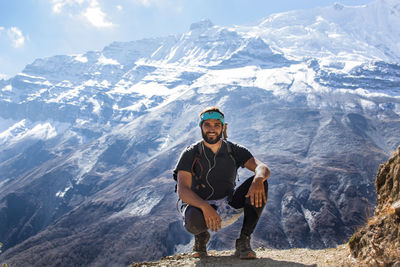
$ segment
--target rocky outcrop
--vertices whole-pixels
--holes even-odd
[[[352,255],[361,261],[369,265],[400,266],[400,176],[400,146],[398,149],[388,161],[380,165],[376,180],[377,198],[377,205],[374,217],[368,220],[367,225],[353,235],[349,242]]]

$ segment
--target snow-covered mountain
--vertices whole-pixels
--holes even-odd
[[[275,14],[251,26],[222,27],[205,20],[191,25],[189,31],[181,35],[110,44],[102,50],[78,55],[62,55],[36,60],[15,77],[0,82],[0,239],[5,249],[0,261],[20,266],[29,265],[63,266],[76,264],[94,266],[102,264],[120,266],[136,261],[155,259],[168,254],[189,249],[192,239],[182,228],[181,220],[175,208],[176,197],[171,172],[182,149],[201,137],[196,115],[206,106],[217,105],[225,112],[229,127],[229,139],[247,146],[254,155],[268,164],[272,171],[268,204],[254,236],[254,245],[280,248],[297,247],[330,247],[345,241],[368,215],[368,208],[375,204],[376,194],[373,182],[378,166],[400,144],[400,4],[393,0],[378,0],[366,6],[348,7],[337,4],[329,7]],[[218,249],[231,248],[240,224],[235,224],[213,237],[209,247]],[[249,173],[240,171],[241,182]]]

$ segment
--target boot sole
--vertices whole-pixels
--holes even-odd
[[[252,252],[245,253],[235,252],[235,256],[239,257],[241,259],[255,259],[258,257]]]
[[[192,256],[195,258],[199,258],[206,257],[208,256],[207,252],[193,252]]]

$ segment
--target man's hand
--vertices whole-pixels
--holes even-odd
[[[255,173],[255,177],[250,187],[246,196],[244,197],[250,197],[251,204],[257,208],[262,207],[262,205],[266,203],[267,199],[266,198],[266,193],[264,187],[264,182],[269,178],[270,174],[270,170],[265,164],[253,157],[245,163],[245,167]]]
[[[252,183],[246,196],[244,197],[250,197],[250,203],[257,208],[263,207],[261,206],[266,203],[266,197],[263,178],[254,178],[253,182]]]
[[[192,206],[197,207],[201,209],[206,223],[207,228],[213,231],[217,232],[221,227],[221,219],[216,211],[209,203],[202,199],[195,193],[191,189],[192,177],[190,172],[182,171],[178,171],[178,191],[179,197],[183,202],[187,203]]]
[[[202,207],[201,209],[203,213],[206,224],[209,229],[216,232],[221,229],[221,223],[222,221],[215,209],[212,206],[207,203],[207,204]]]

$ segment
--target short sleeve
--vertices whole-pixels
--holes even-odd
[[[194,151],[195,147],[196,146],[192,145],[188,147],[182,152],[174,171],[176,173],[181,170],[189,172],[191,172],[191,169],[194,158]]]
[[[253,156],[249,150],[245,147],[241,145],[233,143],[232,142],[233,148],[232,146],[234,156],[237,162],[237,165],[243,168],[244,168],[244,164],[250,159],[253,157]]]

